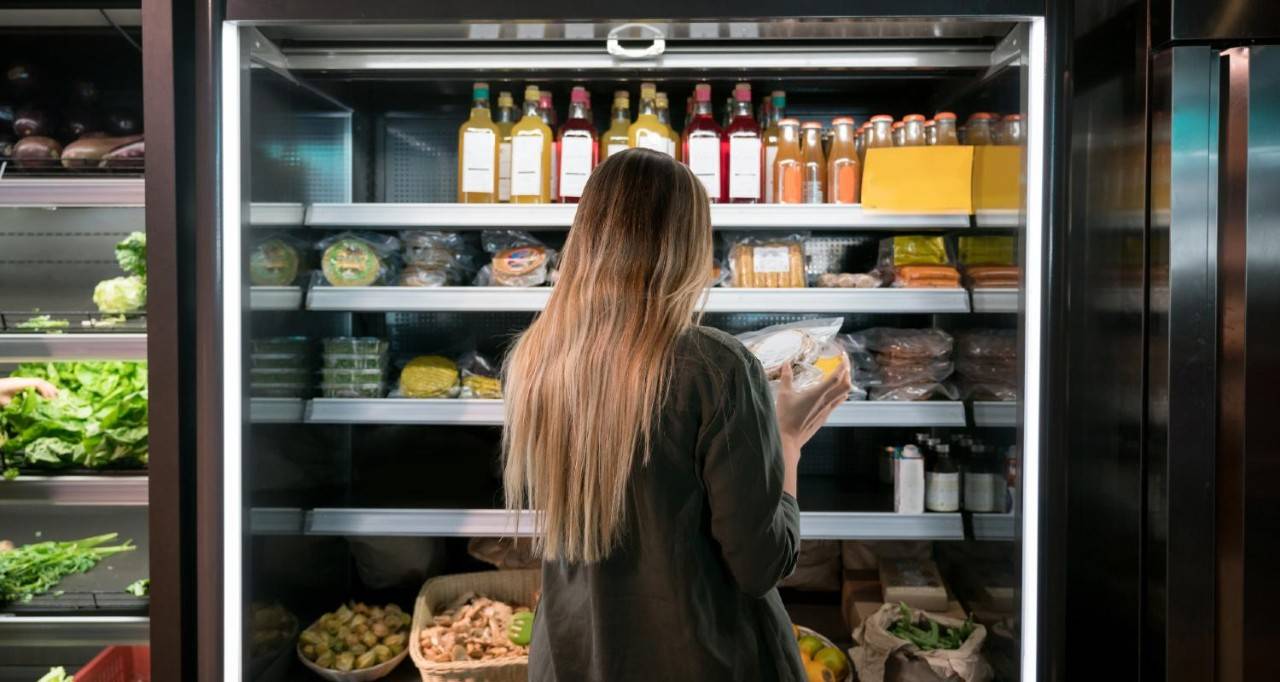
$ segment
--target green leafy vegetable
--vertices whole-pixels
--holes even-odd
[[[136,312],[145,308],[147,287],[145,278],[136,276],[119,277],[101,281],[96,285],[93,295],[93,300],[100,312],[110,314],[120,314]]]
[[[33,597],[49,591],[63,578],[69,575],[87,572],[105,558],[136,549],[128,540],[117,546],[101,546],[117,538],[116,532],[74,541],[63,542],[49,541],[26,545],[0,554],[0,601],[30,601]]]
[[[134,232],[115,246],[115,253],[118,264],[123,271],[129,274],[141,277],[145,280],[147,275],[146,258],[147,254],[146,237],[145,233],[139,232]]]
[[[904,602],[899,604],[899,618],[889,629],[889,633],[913,644],[923,651],[940,650],[955,650],[960,648],[972,633],[974,628],[971,614],[960,627],[939,626],[939,623],[920,614],[918,621],[916,615]],[[927,622],[927,627],[922,627],[917,621]]]
[[[68,675],[63,667],[50,668],[50,671],[40,678],[37,682],[74,682],[74,677]]]
[[[53,319],[47,314],[32,317],[23,322],[16,325],[18,329],[38,331],[48,331],[55,332],[66,328],[70,325],[69,321],[61,319]]]
[[[92,469],[145,467],[148,457],[148,397],[146,364],[136,362],[69,362],[21,364],[12,376],[46,379],[60,390],[54,399],[43,399],[31,388],[19,394],[0,412],[0,458],[6,468],[31,468],[54,469],[78,467]]]
[[[146,596],[149,594],[150,584],[150,578],[143,578],[132,583],[125,588],[125,592],[138,597]]]

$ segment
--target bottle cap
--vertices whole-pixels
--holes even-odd
[[[994,114],[987,112],[978,112],[973,114],[969,117],[969,121],[982,120],[988,121],[995,118]]]
[[[526,87],[524,98],[526,101],[539,101],[540,96],[538,86],[530,85]]]
[[[771,95],[772,100],[775,107],[785,106],[786,98],[785,91],[779,90],[774,90]]]
[[[733,95],[735,100],[741,102],[751,102],[751,89],[749,83],[738,83],[735,87]]]
[[[695,91],[695,100],[698,102],[711,102],[711,85],[704,83],[696,84]]]
[[[832,120],[832,126],[844,125],[848,125],[852,126],[854,123],[854,117],[842,116],[841,117],[837,117]]]
[[[801,126],[803,130],[810,130],[812,129],[821,130],[823,125],[819,122],[813,121],[806,121]]]
[[[783,118],[778,123],[779,126],[791,126],[798,127],[800,124],[798,120],[791,118]]]
[[[908,444],[903,447],[901,453],[901,458],[906,459],[917,459],[921,458],[919,450],[916,445]]]
[[[541,106],[548,108],[552,107],[552,93],[549,91],[542,91],[538,94],[540,94],[540,99],[539,99]]]
[[[476,82],[473,86],[473,99],[489,99],[489,87],[487,83],[483,82]]]
[[[589,96],[585,88],[580,86],[578,87],[574,87],[571,93],[571,102],[576,103],[585,103],[589,102]]]
[[[657,92],[655,96],[655,104],[660,108],[669,107],[669,102],[667,93],[663,92]]]
[[[893,122],[893,117],[889,115],[885,114],[879,114],[874,116],[869,120],[873,123],[878,122]]]
[[[510,107],[514,106],[514,102],[512,94],[507,91],[500,91],[498,99],[498,103],[500,107]]]
[[[926,120],[923,125],[927,128],[935,126],[935,121],[933,120]]]
[[[892,124],[892,129],[896,130],[901,128],[904,126],[904,122],[900,121],[897,121]]]
[[[629,99],[629,92],[626,90],[615,90],[614,94],[615,101],[617,99]]]
[[[933,119],[938,120],[949,120],[954,121],[956,118],[956,114],[948,111],[938,112]]]
[[[910,114],[905,116],[903,120],[905,122],[922,122],[926,119],[923,115],[919,114]]]
[[[1009,114],[1004,117],[1003,121],[1020,121],[1024,118],[1019,114]]]
[[[650,82],[641,83],[641,99],[652,99],[656,91],[656,85]]]

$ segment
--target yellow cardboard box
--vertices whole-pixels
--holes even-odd
[[[975,211],[1017,209],[1021,208],[1022,196],[1022,180],[1023,148],[1019,146],[974,146],[973,167],[973,207]]]
[[[862,187],[862,201],[864,209],[903,213],[948,213],[969,214],[973,212],[973,172],[974,146],[952,146],[875,148],[867,150]]]

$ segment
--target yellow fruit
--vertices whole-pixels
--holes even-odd
[[[826,667],[815,661],[809,660],[805,660],[804,665],[808,682],[839,682],[832,671]]]
[[[801,637],[798,642],[799,648],[803,656],[807,659],[812,659],[817,652],[825,647],[825,645],[822,640],[816,637],[810,635]]]
[[[844,653],[835,647],[827,647],[820,650],[813,656],[813,660],[822,665],[831,671],[836,679],[844,679],[848,672],[848,661]]]

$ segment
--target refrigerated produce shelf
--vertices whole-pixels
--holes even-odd
[[[0,641],[7,646],[58,647],[103,646],[118,644],[149,644],[149,618],[145,616],[12,616],[0,613]]]
[[[705,312],[882,313],[966,313],[970,310],[968,292],[963,289],[911,289],[907,288],[843,289],[798,288],[794,289],[742,289],[717,288],[708,290]],[[360,312],[463,311],[537,311],[543,309],[552,292],[550,287],[524,288],[484,287],[339,287],[317,286],[307,292],[307,306],[309,310]]]
[[[1016,516],[1011,513],[973,513],[971,517],[974,540],[1012,540],[1016,538]]]
[[[502,400],[418,399],[385,398],[381,399],[315,399],[307,403],[305,418],[306,423],[345,424],[501,425],[504,417]],[[837,407],[830,417],[827,426],[839,427],[964,427],[966,422],[963,403],[948,401],[849,401]]]
[[[972,297],[973,313],[1018,313],[1018,289],[997,289],[979,288],[972,290]]]
[[[305,401],[299,398],[251,398],[249,407],[250,421],[254,423],[298,423],[303,421],[305,406]]]
[[[307,512],[303,532],[308,535],[477,537],[526,535],[533,529],[532,514],[527,512],[516,515],[501,509],[402,509],[322,508]],[[801,512],[801,537],[817,539],[904,540],[964,540],[963,519],[959,513],[910,515],[885,512]]]
[[[72,207],[140,207],[144,205],[145,195],[145,185],[142,177],[34,177],[0,176],[0,208],[17,207],[51,208]]]
[[[48,360],[146,360],[146,334],[124,333],[104,333],[98,334],[76,333],[46,333],[42,334],[0,334],[0,362],[9,363]]]
[[[0,482],[0,506],[14,504],[42,504],[64,506],[146,506],[148,502],[148,477],[144,475],[83,475],[49,476],[21,475],[17,479]]]
[[[974,425],[980,427],[1017,427],[1019,402],[987,401],[974,401],[973,406],[973,417]]]
[[[301,286],[252,286],[250,290],[250,309],[257,311],[266,311],[297,310],[302,309],[303,297],[303,290]]]
[[[508,228],[569,228],[577,208],[572,204],[520,205],[516,204],[398,203],[358,203],[326,204],[308,205],[305,221],[308,226],[320,228],[440,228],[445,229],[497,227]],[[718,228],[755,229],[896,230],[956,229],[970,227],[968,214],[908,214],[868,211],[857,205],[795,205],[761,204],[746,205],[716,204],[711,207],[712,225]],[[256,204],[253,208],[253,224],[259,224]]]

